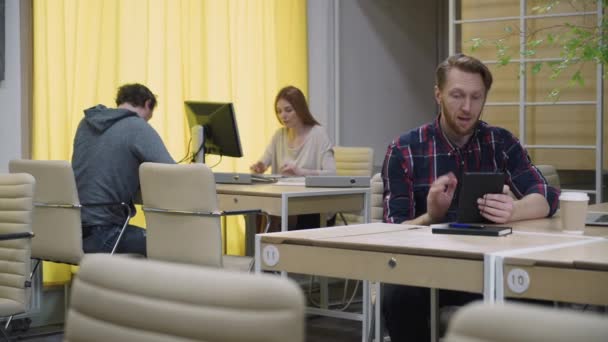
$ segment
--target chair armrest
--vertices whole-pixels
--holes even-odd
[[[160,208],[146,207],[142,207],[144,212],[151,212],[171,214],[182,215],[207,216],[205,217],[216,217],[236,215],[241,215],[259,213],[264,213],[259,209],[240,210],[222,211],[203,212],[199,211],[189,211],[168,209]]]
[[[0,241],[11,240],[27,238],[33,238],[35,233],[31,232],[20,232],[18,233],[12,233],[0,234]]]
[[[81,206],[84,207],[92,207],[111,206],[121,206],[126,207],[130,206],[126,203],[124,202],[107,202],[105,203],[81,203]]]

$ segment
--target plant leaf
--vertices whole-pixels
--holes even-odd
[[[470,49],[472,53],[473,52],[476,51],[482,45],[483,41],[481,38],[472,38],[471,41],[472,41],[472,45]]]
[[[532,74],[534,75],[538,74],[541,70],[542,66],[542,62],[537,62],[533,65],[532,70]]]
[[[575,82],[578,83],[579,86],[584,86],[584,80],[581,74],[580,70],[578,70],[578,72],[577,70],[573,76],[572,75],[571,82]]]
[[[504,55],[499,58],[499,64],[500,66],[504,66],[508,64],[510,62],[511,58],[512,57],[508,55]]]

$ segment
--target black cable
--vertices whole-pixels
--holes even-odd
[[[190,149],[192,140],[192,136],[191,136],[187,146],[188,146],[187,153],[186,151],[186,156],[181,159],[181,160],[177,162],[178,164],[183,162],[188,159],[189,159],[190,155]]]
[[[209,167],[212,168],[220,164],[222,160],[223,155],[220,155],[220,158],[218,162],[211,166]]]
[[[197,151],[192,155],[191,161],[192,163],[196,162],[196,158],[199,154],[204,148],[204,143],[202,143],[199,147]]]

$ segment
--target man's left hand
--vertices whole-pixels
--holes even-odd
[[[503,189],[503,194],[487,194],[477,200],[479,210],[481,215],[485,218],[493,222],[500,223],[505,223],[510,221],[513,215],[514,209],[514,201],[513,197],[509,195],[510,189],[506,184]]]

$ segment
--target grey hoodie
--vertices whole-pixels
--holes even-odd
[[[165,147],[159,135],[146,121],[133,112],[125,109],[106,108],[103,104],[84,110],[85,116],[81,121],[75,135],[72,162],[80,201],[84,204],[125,202],[130,204],[134,213],[133,201],[139,189],[139,165],[144,162],[175,163]],[[120,207],[100,207],[90,208],[84,207],[82,211],[82,220],[83,226],[103,225],[121,225],[126,218],[125,210]]]

